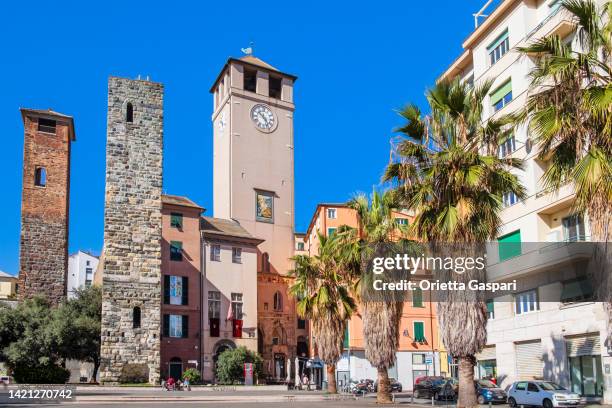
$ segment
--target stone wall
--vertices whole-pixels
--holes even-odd
[[[43,296],[56,305],[66,297],[66,283],[68,256],[68,220],[71,136],[71,122],[61,115],[57,117],[52,114],[44,114],[45,119],[57,119],[56,134],[37,131],[39,114],[35,111],[23,109],[22,113],[24,120],[24,152],[21,221],[19,291],[18,295],[21,300],[38,295]],[[36,167],[44,167],[47,172],[47,182],[45,187],[34,185]]]
[[[110,77],[108,86],[107,153],[104,241],[104,263],[102,280],[103,294],[102,315],[101,382],[112,383],[119,381],[126,364],[147,365],[149,382],[159,382],[160,356],[161,252],[162,226],[161,209],[163,130],[163,85],[147,81]],[[133,310],[137,307],[141,310],[140,327],[134,328]],[[133,122],[129,122],[126,117],[128,102],[133,108]]]

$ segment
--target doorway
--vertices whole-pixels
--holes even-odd
[[[275,354],[274,357],[274,374],[276,379],[284,379],[286,376],[285,363],[286,365],[286,358],[284,354]]]
[[[588,356],[582,356],[570,357],[570,367],[571,387],[572,391],[588,397],[599,397],[603,396],[603,379],[601,359],[600,355],[592,355]]]
[[[169,365],[169,377],[171,377],[177,380],[181,379],[181,378],[183,371],[182,359],[175,357],[170,360]]]

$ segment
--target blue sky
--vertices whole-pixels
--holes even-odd
[[[343,202],[359,191],[369,192],[378,182],[389,157],[389,142],[393,128],[402,122],[394,111],[409,101],[424,105],[424,91],[461,52],[461,42],[473,29],[473,15],[485,0],[426,2],[407,1],[351,2],[313,1],[232,1],[166,2],[144,1],[64,2],[56,1],[6,2],[0,15],[0,76],[2,83],[0,94],[0,163],[1,178],[0,269],[15,275],[18,271],[23,145],[23,128],[18,108],[50,108],[75,117],[77,139],[72,151],[70,226],[69,252],[79,249],[100,251],[103,238],[103,219],[107,77],[113,75],[132,77],[143,75],[165,84],[164,192],[185,195],[212,211],[212,130],[210,120],[212,100],[208,90],[228,56],[240,56],[240,48],[254,41],[255,55],[284,71],[298,75],[295,91],[296,230],[304,232],[317,202]]]

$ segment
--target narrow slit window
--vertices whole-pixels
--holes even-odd
[[[133,107],[132,103],[128,102],[126,106],[126,122],[131,123],[133,123]]]
[[[134,307],[133,310],[133,327],[134,329],[142,327],[141,326],[141,311],[140,307]]]
[[[275,77],[271,76],[269,78],[269,97],[277,99],[281,99],[282,81],[283,80],[279,77]]]
[[[46,168],[44,167],[37,167],[35,170],[35,184],[36,186],[45,187],[47,183],[47,175]]]
[[[55,134],[56,132],[56,121],[51,119],[39,118],[38,121],[38,131],[48,133]]]

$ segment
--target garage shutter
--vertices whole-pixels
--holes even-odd
[[[586,334],[575,336],[571,336],[565,337],[568,357],[600,355],[601,351],[599,333],[593,334]]]
[[[515,345],[517,368],[517,374],[519,379],[537,379],[542,378],[543,374],[542,347],[541,340],[519,343]]]
[[[492,360],[496,359],[496,349],[495,345],[491,346],[486,346],[481,352],[476,355],[476,359],[479,361],[488,360]]]

